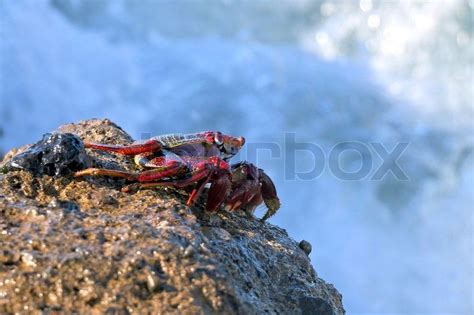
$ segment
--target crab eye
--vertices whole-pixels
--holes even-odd
[[[214,138],[215,143],[218,145],[222,145],[223,143],[223,136],[221,132],[216,132]]]
[[[245,144],[245,138],[243,137],[239,137],[238,140],[241,147]]]

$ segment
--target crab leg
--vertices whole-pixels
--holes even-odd
[[[219,169],[213,174],[212,183],[208,193],[208,197],[206,209],[210,211],[216,211],[224,202],[228,196],[231,190],[232,183],[230,174],[227,170]]]
[[[84,143],[85,148],[90,148],[108,152],[113,152],[124,155],[135,155],[143,153],[159,151],[162,147],[160,142],[154,139],[152,139],[142,143],[138,143],[125,146],[115,145],[109,145],[93,143],[85,142]]]
[[[190,195],[187,201],[187,205],[190,206],[195,203],[195,202],[199,197],[202,193],[206,185],[209,181],[210,179],[210,175],[209,175],[199,183],[197,185],[190,194]]]
[[[209,168],[205,167],[206,168],[201,168],[194,172],[193,171],[193,175],[187,178],[183,179],[172,180],[143,183],[138,186],[139,189],[153,188],[156,187],[170,186],[178,188],[183,188],[190,185],[194,184],[197,182],[201,181],[195,189],[191,192],[186,205],[190,206],[194,203],[202,192],[205,186],[209,180],[210,174]],[[128,186],[123,189],[124,193],[130,191],[131,187]]]
[[[259,182],[254,180],[248,180],[250,181],[245,181],[241,184],[234,188],[232,192],[226,201],[226,210],[234,210],[238,209],[242,205],[248,208],[254,208],[248,210],[252,211],[256,206],[253,204],[249,205],[253,199],[257,199],[257,204],[258,206],[258,201],[262,201],[260,191]],[[256,198],[254,197],[260,193],[260,198]]]
[[[197,173],[195,173],[193,181],[198,183],[191,193],[187,202],[188,206],[192,205],[199,197],[202,193],[206,185],[210,182],[212,182],[208,195],[207,206],[206,205],[207,210],[214,211],[222,204],[230,191],[231,185],[229,167],[227,163],[220,159],[215,157],[209,157],[206,161],[197,163],[196,165]]]
[[[155,168],[166,167],[169,163],[178,162],[182,164],[186,163],[181,157],[174,153],[168,150],[162,149],[160,153],[161,155],[153,158],[155,152],[149,152],[138,154],[134,157],[135,164],[144,168]]]
[[[146,171],[139,173],[133,173],[129,172],[106,169],[91,168],[76,172],[73,177],[94,176],[108,176],[115,177],[124,178],[131,181],[146,182],[150,182],[157,181],[163,178],[175,176],[184,171],[187,167],[186,165],[176,161],[170,161],[166,166],[159,168]]]
[[[138,179],[138,174],[133,173],[124,171],[113,170],[107,169],[90,168],[76,172],[73,176],[77,178],[77,177],[88,176],[108,176],[122,178],[132,181],[134,181]]]
[[[139,184],[140,185],[133,184],[129,186],[125,187],[123,191],[130,191],[136,188],[140,189],[157,187],[162,186],[170,186],[178,188],[182,188],[191,185],[196,184],[187,201],[187,205],[190,206],[197,200],[204,190],[205,186],[210,182],[212,182],[208,195],[207,210],[214,211],[222,204],[229,193],[231,188],[231,181],[227,163],[219,159],[212,157],[207,159],[187,157],[185,160],[189,165],[193,165],[193,170],[188,178],[169,179]]]
[[[176,176],[183,172],[187,169],[187,165],[184,164],[177,161],[167,161],[166,166],[155,169],[150,170],[139,173],[137,179],[140,182],[153,182],[158,181],[164,178]]]

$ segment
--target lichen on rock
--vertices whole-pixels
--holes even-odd
[[[244,213],[220,211],[216,213],[205,212],[201,202],[189,209],[185,206],[186,192],[170,188],[143,190],[130,194],[120,192],[125,180],[100,177],[80,180],[58,173],[36,175],[24,170],[10,170],[0,178],[0,313],[11,313],[37,311],[53,312],[104,313],[149,313],[212,314],[216,313],[237,314],[344,314],[341,296],[333,286],[318,278],[305,252],[297,242],[291,239],[283,229],[248,216]],[[109,120],[88,120],[79,123],[61,126],[56,132],[74,134],[87,141],[115,144],[127,144],[134,140]],[[86,150],[87,165],[125,170],[137,170],[127,157],[102,152]],[[10,160],[14,154],[8,152],[5,159]]]

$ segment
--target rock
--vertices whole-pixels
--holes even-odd
[[[10,171],[0,177],[0,313],[45,312],[109,313],[256,314],[343,314],[342,297],[333,286],[318,278],[306,254],[294,240],[282,229],[239,212],[206,213],[200,203],[188,210],[185,205],[187,192],[170,188],[144,190],[131,194],[120,192],[125,180],[88,177],[78,181],[69,175],[55,176],[57,172],[39,172],[45,175],[36,176],[22,169]],[[125,144],[133,142],[129,135],[108,120],[90,120],[60,127],[57,131],[75,134],[88,141]],[[126,170],[137,170],[128,158],[107,153],[87,150],[87,158],[90,165]]]
[[[306,254],[307,255],[309,256],[312,250],[312,246],[308,241],[304,240],[302,240],[298,245]]]
[[[25,170],[37,175],[42,175],[44,174],[54,176],[66,175],[73,172],[87,167],[87,162],[84,146],[81,139],[76,135],[69,133],[56,133],[52,134],[45,134],[42,139],[22,152],[14,156],[1,166],[2,173],[14,170]]]

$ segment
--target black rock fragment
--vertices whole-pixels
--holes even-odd
[[[25,170],[37,175],[43,175],[58,176],[67,175],[73,172],[83,169],[88,166],[83,141],[77,136],[70,133],[53,133],[55,134],[46,133],[40,141],[34,144],[25,151],[15,156],[0,167],[1,172],[6,172],[14,170]]]

